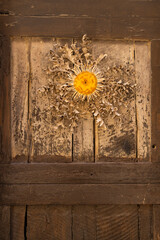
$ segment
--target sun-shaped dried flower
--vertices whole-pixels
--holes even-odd
[[[82,38],[82,42],[78,44],[75,40],[69,45],[68,44],[62,45],[59,41],[54,41],[53,48],[50,52],[49,57],[48,67],[46,71],[49,77],[49,81],[48,86],[41,87],[40,92],[49,99],[50,105],[46,110],[53,114],[52,115],[55,123],[63,127],[70,127],[71,129],[77,124],[80,117],[85,114],[86,111],[90,111],[96,119],[100,126],[104,124],[107,125],[107,116],[120,117],[120,113],[119,110],[120,106],[127,106],[127,104],[134,97],[135,91],[135,85],[132,84],[130,80],[135,75],[133,67],[129,65],[123,66],[116,66],[104,68],[102,63],[107,58],[107,54],[102,54],[97,58],[95,59],[92,54],[92,42],[88,40],[87,36],[85,34]]]

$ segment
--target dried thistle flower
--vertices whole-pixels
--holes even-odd
[[[132,66],[114,66],[104,70],[101,63],[107,58],[107,54],[101,54],[96,60],[92,55],[92,42],[84,35],[80,44],[78,44],[75,40],[69,47],[68,44],[62,45],[55,40],[53,45],[53,49],[50,50],[48,66],[46,72],[49,78],[48,85],[42,87],[38,92],[49,99],[50,105],[45,111],[50,112],[52,116],[51,118],[57,127],[68,127],[72,129],[76,126],[80,117],[84,115],[89,110],[93,115],[99,126],[106,125],[108,116],[112,116],[114,118],[120,118],[121,116],[119,109],[122,106],[127,106],[127,105],[135,95],[135,85],[131,84],[130,79],[132,75],[132,79],[135,74]]]

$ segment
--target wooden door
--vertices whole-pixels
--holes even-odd
[[[160,5],[158,1],[131,1],[127,0],[122,3],[118,1],[72,1],[68,4],[64,1],[38,1],[26,1],[22,3],[17,0],[13,2],[4,1],[2,8],[0,29],[1,35],[1,63],[0,67],[1,81],[0,89],[1,93],[0,150],[1,197],[0,202],[0,239],[5,240],[64,240],[143,240],[160,239],[160,168],[159,164],[160,156],[160,109],[159,105],[160,87],[159,81],[160,61],[160,30]],[[69,127],[59,128],[59,122],[55,124],[54,119],[50,114],[50,110],[46,111],[51,105],[48,95],[39,94],[39,89],[48,87],[48,78],[46,72],[48,61],[47,55],[53,47],[53,37],[63,46],[66,42],[69,46],[75,39],[79,42],[85,33],[92,39],[92,54],[95,59],[101,54],[107,54],[101,65],[102,71],[117,66],[131,66],[135,74],[128,77],[131,83],[137,85],[135,95],[125,108],[121,107],[122,122],[109,116],[106,120],[106,127],[99,126],[96,116],[90,111],[79,117],[77,125],[72,132]],[[63,84],[60,79],[58,84]],[[119,78],[119,72],[116,77]]]

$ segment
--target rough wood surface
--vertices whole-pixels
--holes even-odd
[[[28,89],[30,77],[29,54],[29,38],[16,38],[11,40],[11,144],[12,160],[13,162],[20,161],[28,161],[28,153],[29,147],[28,149],[29,142],[28,135],[29,131],[28,124],[29,124],[28,119]],[[24,155],[23,160],[21,159]]]
[[[116,157],[121,158],[125,157],[129,158],[136,157],[136,129],[135,108],[135,100],[133,99],[128,107],[121,107],[120,112],[122,121],[120,123],[118,119],[114,119],[110,116],[106,121],[108,125],[105,130],[102,126],[98,128],[98,139],[95,139],[95,141],[98,141],[98,150],[96,150],[97,155],[96,158],[97,161],[103,161],[106,157],[106,162],[108,157]],[[103,62],[103,72],[109,67],[118,66],[122,65],[123,66],[128,64],[134,67],[134,46],[133,42],[126,42],[126,43],[118,41],[116,42],[103,41],[103,42],[99,41],[94,43],[93,48],[93,55],[96,56],[102,53],[107,53],[107,58]],[[134,84],[135,80],[132,75],[131,79],[131,83]]]
[[[3,184],[0,189],[1,195],[0,204],[23,205],[29,205],[52,204],[89,204],[87,205],[96,204],[160,204],[160,184],[26,184],[17,184],[13,185]]]
[[[91,113],[88,113],[80,119],[79,120],[78,126],[76,127],[74,132],[73,135],[73,161],[76,162],[83,162],[81,161],[89,162],[93,162],[94,160],[94,147],[93,136],[94,132],[93,125],[93,117]]]
[[[23,15],[15,16],[7,16],[2,14],[0,17],[0,35],[19,36],[53,36],[53,34],[57,37],[81,37],[85,32],[90,37],[102,39],[102,38],[109,39],[143,39],[159,39],[160,35],[160,17],[155,18],[151,16],[145,18],[138,16],[129,17],[129,16],[114,17],[108,16],[97,16],[95,17],[83,15],[84,16],[75,16],[61,13],[57,16],[21,16]]]
[[[40,184],[44,183],[49,184],[53,183],[74,184],[96,184],[94,183],[101,184],[103,183],[110,184],[160,184],[160,164],[154,163],[155,164],[149,163],[134,163],[130,164],[126,163],[110,163],[104,164],[100,163],[96,164],[92,163],[91,164],[87,163],[69,164],[63,163],[65,164],[56,163],[58,164],[49,164],[45,163],[43,164],[24,164],[16,165],[18,164],[4,165],[0,165],[0,177],[1,175],[0,183],[5,184]]]
[[[82,205],[84,206],[77,205],[79,206],[73,206],[73,227],[72,225],[73,233],[73,240],[96,240],[96,223],[95,206],[91,206],[85,205],[87,206]]]
[[[27,240],[31,240],[35,239],[42,240],[46,239],[49,240],[53,239],[58,240],[68,240],[72,239],[71,234],[71,207],[69,206],[30,206],[28,207],[27,216],[28,216],[27,221]]]
[[[10,113],[10,39],[8,38],[4,38],[0,37],[0,162],[6,163],[10,162],[11,153],[10,142],[10,122],[11,118]]]
[[[154,205],[153,208],[153,239],[156,240],[160,240],[160,205]]]
[[[3,240],[10,240],[10,208],[11,207],[7,206],[3,205],[5,206],[0,206],[0,239]]]
[[[97,206],[96,208],[96,212],[97,232],[97,240],[115,240],[113,239],[118,240],[117,239],[121,240],[126,239],[133,240],[138,239],[138,217],[137,206],[135,205],[123,205],[125,206],[119,205],[103,205],[101,206]]]
[[[59,130],[61,129],[54,130],[53,128],[54,122],[51,121],[50,116],[45,115],[45,109],[48,104],[49,106],[49,100],[47,97],[42,99],[40,94],[38,94],[38,89],[48,84],[48,78],[44,70],[47,66],[47,62],[48,60],[47,55],[52,48],[53,43],[51,38],[49,39],[36,39],[32,38],[31,42],[30,57],[30,61],[32,76],[30,90],[30,106],[29,111],[31,126],[32,144],[30,153],[31,161],[35,162],[37,160],[36,156],[41,156],[40,161],[46,160],[46,155],[49,162],[52,162],[55,158],[57,162],[64,159],[64,161],[68,162],[72,160],[72,134],[66,129]]]
[[[140,42],[136,42],[135,45],[135,60],[136,82],[137,86],[136,99],[136,110],[135,108],[136,114],[137,136],[137,157],[145,159],[149,161],[151,157],[151,66],[150,61],[151,63],[150,54],[150,43]]]
[[[26,225],[25,221],[26,207],[24,206],[12,206],[11,209],[11,239],[14,240],[25,240],[25,226],[26,228],[25,223]]]
[[[66,4],[65,0],[59,0],[58,2],[55,0],[47,0],[44,2],[43,0],[39,0],[39,4],[37,4],[36,0],[24,0],[23,3],[19,0],[14,0],[14,5],[12,1],[3,0],[1,3],[1,7],[5,14],[16,15],[26,15],[24,16],[31,15],[44,15],[48,16],[49,15],[53,16],[58,15],[66,16],[67,14],[75,16],[84,15],[92,17],[97,16],[114,16],[118,17],[127,16],[134,17],[138,16],[145,17],[159,17],[160,5],[159,1],[155,1],[153,0],[149,1],[145,1],[139,0],[140,1],[130,0],[124,0],[121,2],[117,0],[100,0],[102,1],[95,0],[93,5],[93,0],[83,0],[80,2],[77,0],[70,0],[69,4]]]
[[[159,162],[160,160],[160,104],[159,106],[160,98],[160,77],[159,79],[160,73],[160,62],[159,58],[160,54],[160,41],[158,40],[154,40],[156,41],[152,41],[151,46],[151,55],[152,75],[152,87],[151,85],[152,91],[152,107],[151,105],[152,111],[152,144],[152,161],[154,161]]]
[[[149,240],[153,239],[153,209],[152,205],[139,205],[138,209],[139,219],[139,235],[141,240]]]

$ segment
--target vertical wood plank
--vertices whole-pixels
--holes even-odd
[[[151,157],[151,70],[150,47],[150,43],[140,42],[136,42],[135,45],[135,60],[136,82],[137,86],[136,99],[136,107],[137,123],[136,121],[137,127],[137,157],[145,159],[149,161]]]
[[[25,221],[26,207],[24,206],[12,206],[11,209],[11,239],[14,240],[25,240]]]
[[[97,232],[97,240],[118,240],[133,240],[138,239],[138,217],[137,206],[135,205],[100,205],[102,206],[97,206],[96,211]]]
[[[93,131],[94,131],[93,126],[93,118],[92,114],[88,112],[85,116],[80,119],[79,120],[78,126],[75,129],[73,137],[73,161],[76,162],[93,162],[94,160],[94,152]]]
[[[28,207],[27,220],[27,240],[31,240],[35,239],[42,240],[46,239],[49,240],[68,240],[72,239],[71,234],[71,207],[69,206],[30,206]]]
[[[152,218],[153,214],[153,209],[151,205],[140,205],[139,208],[139,232],[140,240],[149,240],[153,239],[152,226],[153,228],[152,224],[153,224]]]
[[[160,160],[160,103],[159,105],[160,99],[160,63],[159,59],[160,53],[160,40],[153,40],[151,43],[151,55],[152,75],[152,87],[151,85],[152,91],[152,103],[151,107],[152,115],[151,120],[152,118],[152,134],[151,138],[152,152],[152,161],[155,162],[159,162]]]
[[[93,206],[73,206],[73,240],[96,240],[96,226],[95,211],[95,207]]]
[[[10,240],[10,207],[8,206],[0,206],[0,239],[3,240]]]
[[[153,205],[153,237],[154,235],[153,239],[156,240],[160,240],[160,205]]]
[[[0,37],[0,80],[1,78],[0,85],[0,162],[6,163],[10,162],[11,153],[11,149],[10,144],[11,138],[10,133],[11,135],[10,124],[10,117],[11,119],[10,112],[10,39],[6,37]]]
[[[130,157],[128,158],[136,157],[136,130],[135,107],[135,100],[133,99],[130,103],[130,105],[125,108],[120,109],[121,117],[122,121],[121,124],[118,120],[110,118],[110,115],[106,121],[108,126],[107,129],[101,127],[96,127],[98,131],[94,136],[98,136],[98,140],[96,137],[96,151],[96,161],[109,161],[109,157],[118,157],[116,158]],[[134,46],[133,42],[126,42],[126,43],[118,41],[114,42],[107,41],[100,41],[93,44],[93,56],[98,57],[101,53],[105,54],[106,52],[107,57],[102,66],[103,71],[107,71],[107,68],[110,67],[131,64],[134,68]],[[135,80],[132,76],[131,81],[133,85],[135,82]]]
[[[11,115],[11,138],[12,154],[13,162],[21,162],[21,156],[23,156],[24,161],[28,161],[28,105],[28,93],[29,73],[30,69],[29,68],[29,38],[16,38],[12,40],[11,49],[11,110],[12,108]]]
[[[73,135],[73,162],[94,162],[94,125],[92,113],[86,111],[85,115],[81,116],[79,120],[78,125],[75,129]],[[93,206],[73,206],[72,210],[73,226],[72,224],[73,236],[73,240],[92,240],[96,239],[95,217],[95,207]]]
[[[31,47],[30,57],[30,61],[32,76],[30,87],[30,105],[29,109],[30,113],[31,128],[32,142],[31,152],[30,153],[31,157],[31,161],[35,162],[38,161],[45,161],[52,162],[54,156],[54,161],[60,162],[61,161],[69,162],[72,161],[72,135],[67,129],[61,130],[57,130],[53,129],[53,123],[51,121],[47,121],[47,117],[44,113],[44,109],[49,105],[49,98],[42,99],[40,95],[37,94],[38,89],[43,86],[48,85],[48,78],[44,70],[47,66],[47,59],[48,61],[47,55],[52,48],[52,38],[46,39],[32,38]],[[37,155],[39,160],[36,159]]]

